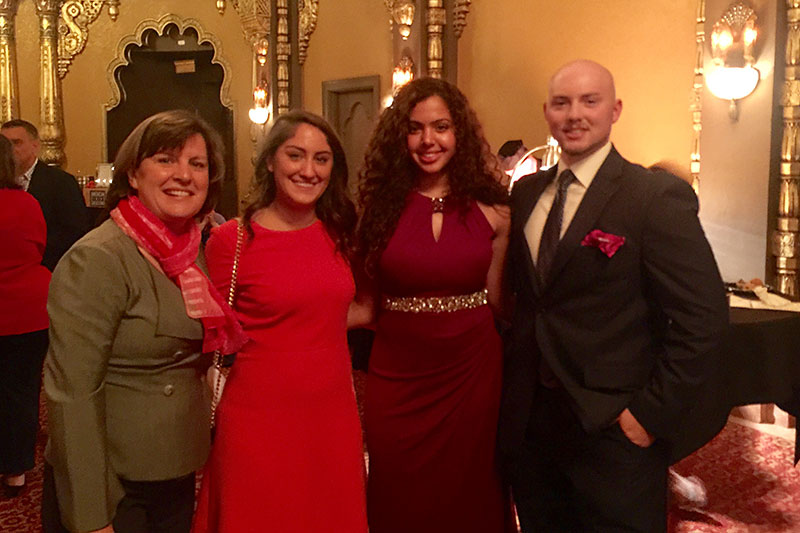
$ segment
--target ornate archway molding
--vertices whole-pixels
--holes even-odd
[[[112,93],[108,101],[102,105],[102,131],[103,155],[107,160],[108,154],[106,113],[121,103],[122,95],[115,74],[118,69],[129,64],[126,54],[127,47],[131,45],[144,46],[144,34],[149,30],[153,30],[162,36],[168,26],[175,25],[182,34],[190,27],[198,33],[198,44],[207,43],[212,45],[214,52],[211,62],[220,66],[223,70],[223,81],[220,90],[220,103],[233,111],[234,105],[230,95],[230,89],[232,73],[230,65],[224,58],[222,52],[222,43],[211,33],[207,32],[203,26],[198,20],[191,18],[182,18],[173,14],[167,14],[157,19],[146,19],[140,22],[132,34],[123,37],[117,44],[115,59],[111,61],[106,70],[106,77]]]

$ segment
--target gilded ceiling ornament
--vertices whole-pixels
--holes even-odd
[[[261,39],[267,38],[270,33],[270,23],[271,13],[269,0],[233,0],[232,3],[240,18],[245,38],[247,42],[254,46]]]
[[[220,15],[223,15],[225,11],[226,7],[226,1],[224,0],[216,0],[216,7]]]
[[[318,15],[318,8],[319,0],[299,0],[299,32],[298,55],[298,60],[300,65],[304,64],[307,54],[310,38],[316,27]]]
[[[104,4],[104,0],[67,0],[61,7],[61,16],[58,21],[58,78],[64,78],[75,56],[83,51],[87,42],[89,25],[97,18]]]
[[[472,0],[456,0],[453,9],[453,17],[454,15],[453,26],[456,38],[460,38],[467,24],[466,20],[469,13],[470,7]]]
[[[112,23],[116,21],[119,14],[119,8],[120,0],[105,0],[108,5],[108,14],[112,21]]]

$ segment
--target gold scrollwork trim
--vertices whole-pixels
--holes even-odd
[[[453,23],[454,33],[457,39],[460,38],[467,24],[466,20],[469,13],[472,0],[456,0],[453,10],[453,16],[454,18]]]
[[[318,6],[319,0],[299,0],[298,11],[299,9],[299,29],[298,52],[298,60],[300,65],[303,65],[306,59],[311,35],[315,32],[318,15]]]
[[[125,51],[128,46],[134,44],[140,46],[144,44],[143,38],[146,31],[151,29],[162,35],[168,25],[172,24],[176,25],[182,34],[188,27],[196,30],[198,34],[198,43],[211,43],[214,49],[214,55],[211,62],[220,65],[223,70],[223,81],[220,90],[220,101],[227,108],[234,108],[230,93],[231,76],[232,72],[229,64],[222,56],[222,42],[212,34],[206,31],[198,20],[191,18],[181,18],[173,14],[168,14],[156,19],[148,19],[141,21],[132,34],[124,37],[118,42],[116,57],[109,65],[106,71],[107,79],[112,91],[112,96],[104,106],[106,112],[119,105],[121,98],[120,89],[115,78],[115,73],[118,68],[129,64]]]
[[[89,25],[97,18],[104,4],[104,0],[68,0],[61,5],[61,16],[58,21],[58,78],[64,78],[75,56],[82,52],[87,42]]]
[[[270,33],[270,27],[271,13],[269,0],[245,0],[243,1],[234,1],[233,5],[239,15],[245,39],[253,47],[260,39],[268,37]]]

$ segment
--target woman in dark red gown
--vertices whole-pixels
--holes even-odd
[[[272,127],[256,166],[254,198],[242,217],[246,232],[239,262],[235,310],[250,340],[236,355],[217,414],[216,437],[204,476],[193,531],[216,533],[276,532],[285,533],[366,533],[365,478],[361,432],[352,381],[346,331],[355,288],[348,260],[356,211],[347,196],[347,169],[343,150],[331,127],[321,118],[298,110],[281,116]],[[231,221],[216,229],[207,246],[208,273],[221,293],[228,294],[237,237],[237,221]]]
[[[495,327],[493,311],[500,308],[501,277],[508,232],[507,194],[499,181],[500,172],[475,115],[460,90],[446,82],[429,78],[416,80],[404,87],[383,114],[368,148],[362,176],[361,200],[364,210],[358,237],[365,270],[375,283],[377,318],[375,339],[369,362],[365,402],[365,428],[369,455],[368,514],[371,533],[498,533],[509,530],[509,508],[495,464],[495,440],[502,379],[501,341]]]

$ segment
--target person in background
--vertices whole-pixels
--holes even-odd
[[[16,497],[25,488],[25,473],[34,467],[34,449],[38,427],[39,401],[42,365],[48,344],[46,303],[51,274],[41,263],[46,241],[46,227],[41,208],[34,198],[16,182],[12,143],[0,135],[0,264],[0,382],[0,472],[3,476],[3,488],[7,497]]]
[[[610,133],[622,110],[610,71],[593,61],[577,60],[562,67],[551,77],[544,116],[562,151],[556,167],[519,179],[511,194],[512,215],[507,278],[515,303],[505,368],[498,444],[524,531],[632,531],[654,533],[666,531],[667,474],[671,436],[676,435],[683,417],[712,368],[713,354],[727,327],[728,309],[724,288],[711,250],[697,216],[697,198],[688,184],[665,172],[651,172],[624,159],[610,143]]]
[[[367,532],[363,448],[346,337],[347,326],[359,326],[369,319],[369,310],[354,303],[354,282],[350,266],[356,213],[348,194],[346,153],[330,125],[318,115],[294,110],[277,118],[269,133],[256,163],[252,198],[241,221],[232,220],[213,230],[207,249],[210,276],[221,293],[228,294],[234,268],[238,269],[234,307],[251,341],[236,354],[218,410],[214,446],[205,471],[193,533],[283,532],[288,533],[363,533]],[[240,233],[242,238],[239,261],[234,262]]]
[[[40,204],[47,226],[47,243],[43,256],[42,264],[52,271],[65,252],[90,229],[89,214],[84,202],[83,196],[75,178],[60,168],[48,165],[38,159],[40,144],[38,131],[34,125],[24,120],[14,119],[0,125],[0,134],[10,140],[14,146],[15,174],[22,189],[30,193]]]
[[[498,156],[500,160],[501,167],[504,172],[509,173],[513,170],[519,160],[527,153],[528,149],[521,140],[509,140],[502,145],[498,151]]]
[[[442,80],[422,77],[407,84],[384,111],[366,152],[360,195],[363,212],[358,231],[361,261],[372,284],[377,316],[375,339],[369,360],[365,400],[365,429],[369,455],[368,508],[370,533],[438,533],[446,531],[493,533],[507,531],[509,507],[496,466],[495,443],[502,374],[501,341],[495,326],[495,314],[501,310],[501,283],[509,223],[506,191],[500,182],[501,173],[474,112],[458,88]]]
[[[50,345],[45,365],[44,387],[47,398],[49,437],[46,456],[42,517],[44,532],[76,531],[188,533],[194,508],[195,472],[205,463],[210,445],[208,388],[204,379],[213,351],[235,352],[247,340],[231,309],[206,277],[199,225],[219,197],[224,171],[221,137],[203,120],[189,111],[175,110],[155,114],[138,125],[123,142],[117,155],[106,203],[110,218],[79,241],[64,256],[54,271],[48,303],[50,319]]]

